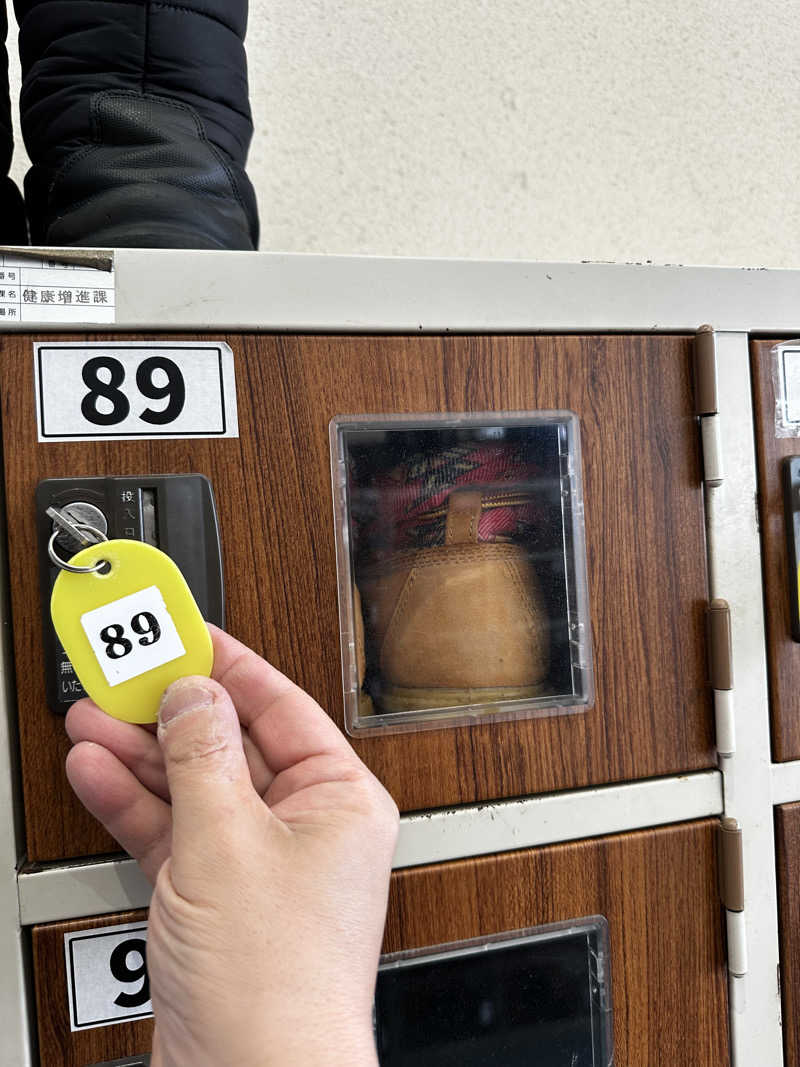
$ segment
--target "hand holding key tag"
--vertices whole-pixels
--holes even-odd
[[[51,596],[51,613],[55,630],[85,690],[98,706],[115,718],[137,723],[156,722],[160,699],[167,685],[186,675],[210,675],[213,664],[213,648],[208,630],[181,571],[165,553],[145,543],[120,539],[89,545],[65,563],[54,552],[51,538],[50,556],[61,568]]]

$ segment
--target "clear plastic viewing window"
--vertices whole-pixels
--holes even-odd
[[[346,726],[354,734],[583,711],[593,698],[578,418],[571,412],[542,412],[456,415],[350,416],[332,419],[331,442]]]
[[[613,1032],[607,922],[601,915],[589,918],[386,956],[379,969],[375,1000],[375,1031],[380,1067],[484,1067],[489,1064],[518,1067],[609,1067],[613,1062]]]

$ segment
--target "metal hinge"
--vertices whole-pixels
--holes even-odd
[[[704,467],[704,480],[707,486],[716,487],[722,484],[724,477],[718,407],[716,333],[711,325],[703,325],[696,332],[694,344],[694,382],[695,412],[699,419]]]
[[[720,896],[726,915],[728,962],[729,973],[735,977],[744,977],[748,969],[746,936],[744,912],[745,908],[742,851],[742,832],[736,819],[724,816],[720,821],[718,851]]]
[[[724,599],[713,599],[706,609],[706,630],[709,680],[714,696],[716,746],[720,757],[730,757],[736,752],[736,744],[733,693],[733,674],[730,606]]]

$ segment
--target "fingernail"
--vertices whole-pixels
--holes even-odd
[[[158,714],[159,724],[164,725],[179,716],[193,710],[210,707],[213,703],[213,694],[207,689],[195,683],[183,684],[179,681],[169,686],[166,690],[162,698]]]

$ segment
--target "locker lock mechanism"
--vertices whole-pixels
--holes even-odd
[[[109,558],[116,552],[115,565],[122,560],[136,560],[137,588],[151,586],[151,565],[142,561],[147,553],[128,553],[124,541],[140,542],[166,554],[182,573],[203,619],[224,628],[224,594],[220,540],[214,496],[209,480],[201,474],[130,477],[51,478],[40,483],[36,491],[37,532],[40,567],[40,591],[47,698],[51,711],[64,715],[72,703],[87,694],[51,620],[51,597],[59,575],[94,585],[101,578],[115,579],[111,564],[96,547],[109,540]],[[117,644],[111,643],[101,664],[110,669],[116,659],[127,667],[135,658],[126,651],[129,643],[135,653],[156,644],[159,652],[166,647],[166,631],[156,634],[143,608],[125,619],[111,621],[125,628]]]

